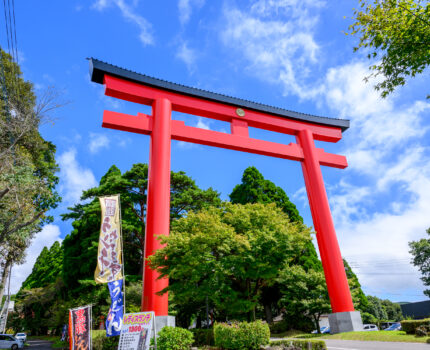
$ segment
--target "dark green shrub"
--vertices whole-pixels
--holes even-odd
[[[421,326],[417,327],[415,331],[415,335],[420,337],[425,336],[427,336],[429,332],[430,328],[430,326],[426,325],[428,326]]]
[[[106,336],[106,331],[104,330],[93,330],[92,333],[92,340],[93,350],[116,350],[118,347],[119,340],[119,336],[109,337]]]
[[[265,323],[259,320],[251,323],[244,322],[228,324],[222,323],[216,323],[214,326],[214,339],[215,345],[224,349],[259,349],[263,345],[268,345],[270,338],[270,333],[269,326]]]
[[[415,330],[419,327],[424,325],[425,326],[430,325],[430,319],[422,319],[420,320],[405,320],[401,321],[402,330],[406,332],[408,334],[415,334]]]
[[[193,342],[193,333],[188,330],[182,328],[166,326],[162,328],[160,332],[158,332],[157,345],[157,350],[186,350],[190,349]]]
[[[270,346],[278,346],[283,345],[291,347],[295,349],[307,350],[311,349],[314,350],[326,350],[327,348],[325,342],[322,340],[318,340],[310,339],[306,340],[292,339],[286,339],[284,340],[272,341],[270,342]]]
[[[214,344],[214,333],[212,328],[208,329],[191,329],[192,334],[193,333],[194,337],[194,341],[193,346],[197,346],[198,347],[206,345],[213,346]]]
[[[289,328],[289,327],[288,323],[284,320],[276,322],[275,322],[269,325],[270,331],[273,334],[277,334],[282,333],[288,330]]]

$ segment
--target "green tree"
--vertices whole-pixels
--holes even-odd
[[[0,300],[5,282],[11,264],[24,262],[25,251],[35,234],[40,231],[43,225],[53,219],[47,213],[49,209],[55,208],[60,199],[55,189],[58,179],[55,175],[58,169],[55,159],[55,145],[43,139],[38,130],[41,125],[52,110],[60,106],[55,103],[56,93],[52,90],[37,101],[31,83],[23,79],[19,66],[13,62],[10,55],[0,50],[0,91],[1,95],[0,104],[0,266],[1,270],[0,279]]]
[[[172,292],[175,304],[185,306],[182,311],[188,313],[188,319],[202,311],[205,306],[206,298],[215,311],[215,317],[242,317],[255,318],[255,309],[259,302],[259,295],[263,287],[272,283],[277,276],[280,268],[289,263],[298,255],[305,244],[311,240],[310,229],[299,223],[292,223],[286,214],[273,204],[266,205],[257,203],[245,205],[226,203],[220,208],[211,207],[197,212],[189,212],[187,216],[175,221],[172,226],[170,237],[160,236],[161,243],[168,244],[150,257],[151,267],[158,270],[163,277],[169,277],[170,283],[166,290]]]
[[[139,163],[133,165],[131,169],[122,174],[116,166],[112,166],[105,175],[101,178],[99,186],[88,190],[83,193],[82,199],[93,199],[90,203],[77,205],[70,209],[69,213],[62,215],[64,220],[73,219],[73,231],[64,239],[64,280],[68,286],[76,285],[78,280],[84,278],[90,278],[93,274],[95,269],[100,225],[100,217],[101,213],[98,199],[93,197],[115,194],[120,194],[121,200],[122,229],[124,242],[125,266],[125,274],[136,275],[141,275],[143,258],[145,230],[148,174],[148,165]],[[213,205],[220,205],[219,194],[212,189],[202,190],[196,185],[194,181],[183,172],[171,172],[171,222],[192,210],[196,210]],[[81,264],[82,261],[88,261],[88,264]]]
[[[244,170],[241,184],[236,185],[231,194],[230,197],[231,202],[236,204],[259,203],[267,204],[274,203],[286,213],[292,222],[303,222],[303,220],[294,204],[289,199],[287,195],[283,189],[277,186],[272,182],[264,178],[257,168],[251,166]]]
[[[305,315],[312,318],[315,328],[320,334],[319,319],[322,314],[331,312],[331,307],[323,271],[307,270],[300,266],[295,265],[293,266],[286,266],[280,273],[278,279],[282,296],[279,302],[280,306],[285,310],[285,318],[294,318],[298,315]]]
[[[430,239],[423,238],[417,241],[413,241],[409,242],[410,253],[413,257],[412,264],[418,268],[422,275],[421,279],[425,286],[430,286]],[[430,289],[424,290],[424,294],[430,297]],[[430,237],[430,228],[425,231]]]
[[[375,85],[376,89],[381,91],[381,96],[385,97],[399,86],[404,85],[407,79],[423,72],[430,63],[430,2],[422,0],[359,0],[360,7],[354,10],[354,23],[349,27],[351,35],[359,35],[359,43],[353,50],[365,49],[368,53],[368,58],[374,62],[370,67],[373,72],[367,79],[373,76],[381,76],[382,80]]]
[[[22,284],[21,289],[25,289],[38,288],[44,287],[51,283],[55,282],[57,278],[61,277],[63,268],[63,249],[61,244],[57,241],[50,248],[44,247],[42,251],[38,257],[34,265],[31,273]]]
[[[283,189],[277,186],[269,180],[265,179],[261,173],[255,167],[251,166],[244,170],[241,184],[237,184],[230,195],[231,202],[240,204],[253,203],[264,203],[262,204],[274,203],[287,215],[292,222],[303,223],[303,219],[300,215],[295,205],[291,202]],[[272,323],[273,317],[273,313],[279,313],[280,310],[278,302],[281,296],[277,282],[272,285],[268,285],[263,288],[261,295],[261,300],[264,307],[267,322]],[[310,269],[322,271],[322,266],[313,244],[310,240],[303,248],[302,254],[298,255],[292,263],[303,266],[306,270]]]
[[[368,305],[367,299],[364,293],[361,288],[358,278],[351,268],[347,261],[343,259],[344,266],[347,277],[350,290],[354,305],[355,309],[361,311],[365,311]]]

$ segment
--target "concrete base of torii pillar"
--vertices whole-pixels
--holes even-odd
[[[330,333],[333,334],[345,332],[358,331],[363,331],[363,325],[360,312],[358,311],[352,311],[350,312],[343,312],[333,313],[328,316],[330,328]]]

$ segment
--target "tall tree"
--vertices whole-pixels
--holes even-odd
[[[83,277],[88,278],[92,276],[95,268],[100,224],[100,208],[99,201],[95,197],[120,193],[121,201],[122,228],[124,241],[125,269],[126,274],[141,275],[142,270],[145,230],[147,192],[148,174],[148,164],[137,163],[133,165],[131,169],[122,174],[116,166],[112,166],[101,179],[99,186],[84,192],[82,199],[93,199],[89,204],[79,204],[70,209],[69,213],[62,215],[63,219],[73,219],[73,231],[64,239],[64,278],[67,285],[76,284],[79,279]],[[191,210],[196,210],[213,205],[220,206],[219,194],[211,188],[204,190],[200,189],[191,178],[183,172],[171,172],[171,222]],[[88,261],[88,264],[82,265],[80,261]]]
[[[22,78],[19,66],[11,60],[11,56],[0,50],[0,90],[1,96],[0,105],[0,253],[0,299],[10,264],[22,262],[25,256],[25,251],[34,235],[39,232],[44,224],[51,221],[52,217],[47,214],[48,210],[55,207],[60,199],[55,189],[58,179],[55,175],[58,169],[55,159],[55,146],[42,138],[38,129],[48,113],[58,106],[55,102],[55,93],[48,94],[37,103],[32,84]]]
[[[427,239],[423,238],[417,241],[413,241],[409,242],[410,253],[413,257],[412,264],[418,268],[422,275],[421,279],[424,285],[428,287],[430,286],[430,238]],[[430,297],[430,289],[424,290],[424,294]],[[430,237],[430,228],[425,231]]]
[[[362,49],[368,52],[367,57],[374,62],[370,67],[373,72],[367,79],[373,76],[379,76],[383,79],[375,84],[375,88],[381,92],[381,96],[385,97],[399,86],[404,85],[407,79],[423,72],[430,64],[429,48],[430,44],[430,3],[425,0],[359,0],[359,8],[354,10],[354,23],[349,27],[351,35],[359,35],[359,42],[354,51]]]
[[[274,203],[286,214],[292,222],[303,223],[303,219],[300,215],[294,203],[291,202],[283,189],[277,186],[272,182],[264,178],[257,168],[251,166],[244,170],[241,184],[236,185],[229,197],[232,203],[246,204],[247,203]],[[277,282],[272,285],[268,285],[264,287],[261,296],[262,302],[264,306],[267,322],[271,323],[273,318],[272,315],[274,311],[278,313],[280,309],[278,303],[281,296]],[[322,266],[312,242],[308,241],[304,247],[301,254],[296,256],[296,260],[291,263],[299,265],[304,267],[306,271],[310,269],[317,271],[322,271]]]
[[[57,278],[61,277],[63,268],[63,250],[62,246],[60,242],[56,241],[50,248],[44,247],[42,251],[36,260],[31,273],[22,284],[21,289],[25,289],[38,288],[44,287],[51,283],[55,282]]]
[[[298,315],[311,318],[314,324],[315,328],[320,333],[319,321],[322,314],[331,312],[331,307],[326,286],[324,274],[322,271],[311,270],[306,271],[300,266],[294,265],[292,266],[286,266],[280,273],[278,279],[282,296],[279,302],[280,306],[284,309],[285,318],[294,318]]]
[[[263,287],[272,283],[278,275],[279,269],[288,264],[298,255],[305,244],[311,240],[310,229],[299,223],[291,222],[286,214],[273,204],[237,204],[225,203],[222,208],[210,208],[191,213],[173,223],[171,236],[160,238],[161,242],[168,244],[150,257],[151,267],[157,269],[161,275],[170,279],[169,285],[166,290],[173,292],[174,304],[185,306],[189,319],[204,308],[207,299],[219,320],[222,316],[255,318],[255,308],[259,303],[259,295]]]

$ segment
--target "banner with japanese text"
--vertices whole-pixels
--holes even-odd
[[[130,313],[124,315],[123,323],[120,336],[118,350],[148,350],[150,345],[150,341],[153,328],[154,316],[154,312],[142,312],[138,313]]]
[[[106,336],[116,336],[120,335],[122,325],[123,317],[124,310],[123,309],[124,296],[123,295],[123,280],[116,280],[118,281],[109,282],[108,286],[111,298],[111,304],[108,315],[106,321]]]
[[[95,279],[96,283],[106,283],[118,280],[123,279],[122,266],[122,256],[120,220],[120,206],[119,195],[114,196],[102,197],[99,198],[101,209],[101,227],[99,239],[97,265],[95,273]]]
[[[78,308],[69,310],[69,334],[70,350],[91,350],[91,306],[86,306]]]

